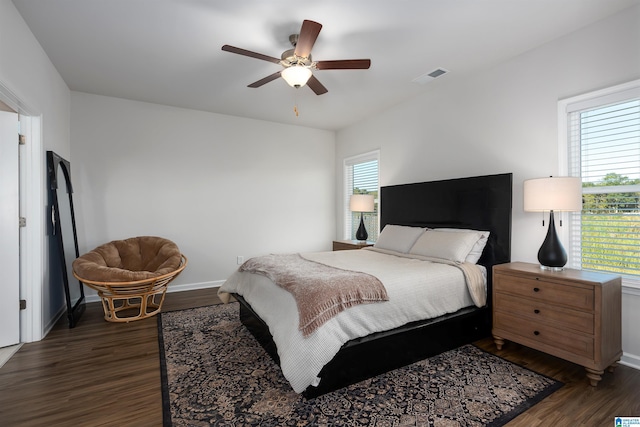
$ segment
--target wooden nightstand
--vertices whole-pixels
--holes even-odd
[[[493,327],[492,332],[497,348],[501,349],[507,339],[561,358],[585,367],[591,385],[596,387],[607,367],[611,373],[622,355],[621,340],[621,278],[615,275],[567,269],[558,272],[543,270],[536,264],[516,262],[493,266]]]
[[[342,240],[340,241],[333,241],[333,251],[348,250],[355,250],[367,247],[373,246],[375,244],[372,242],[365,242],[354,240]]]

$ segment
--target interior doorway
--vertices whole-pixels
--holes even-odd
[[[0,348],[11,346],[20,343],[20,336],[19,291],[20,287],[19,256],[19,145],[19,121],[17,112],[11,110],[3,103],[0,107],[0,157],[0,232],[2,238],[0,245],[0,268],[3,278],[0,282],[0,334]]]
[[[45,221],[44,197],[45,169],[42,139],[42,118],[36,111],[25,103],[0,81],[0,101],[4,110],[10,109],[18,118],[19,122],[14,140],[19,154],[15,161],[15,166],[18,171],[18,213],[15,217],[15,225],[18,235],[17,244],[13,238],[2,251],[10,250],[18,257],[12,258],[12,270],[17,268],[19,285],[15,305],[19,310],[17,328],[18,342],[22,343],[42,340],[45,333],[43,322],[43,288]],[[18,131],[23,137],[24,145],[18,145],[17,135]],[[19,219],[26,221],[26,226],[20,227]]]

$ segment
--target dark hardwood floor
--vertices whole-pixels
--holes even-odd
[[[25,344],[0,370],[0,426],[162,426],[161,392],[156,318],[129,323],[115,324],[104,321],[101,306],[97,303],[87,304],[87,309],[76,328],[68,329],[64,317],[43,341]],[[614,416],[640,416],[640,371],[620,365],[613,374],[607,372],[597,388],[590,387],[581,367],[510,342],[500,351],[496,351],[491,339],[486,339],[476,343],[479,347],[519,364],[564,382],[565,386],[511,422],[508,426],[614,426]],[[163,310],[168,311],[219,303],[214,289],[167,294]]]

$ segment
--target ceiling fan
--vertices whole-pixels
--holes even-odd
[[[299,34],[291,34],[289,39],[294,48],[283,52],[280,59],[274,57],[227,45],[222,46],[222,50],[278,64],[285,68],[248,85],[248,87],[257,88],[280,77],[284,79],[291,86],[297,88],[307,85],[317,96],[329,92],[313,74],[311,70],[354,69],[368,69],[371,63],[370,59],[354,59],[342,60],[312,61],[311,50],[320,32],[322,25],[314,21],[304,20]]]

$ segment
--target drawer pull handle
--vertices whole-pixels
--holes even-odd
[[[535,314],[539,314],[540,312],[540,310],[539,309],[535,309],[534,312]]]
[[[538,336],[539,334],[540,336],[540,332],[536,330],[535,332],[534,330],[534,335]]]
[[[537,287],[536,287],[534,288],[533,289],[534,292],[538,292],[541,290]]]

